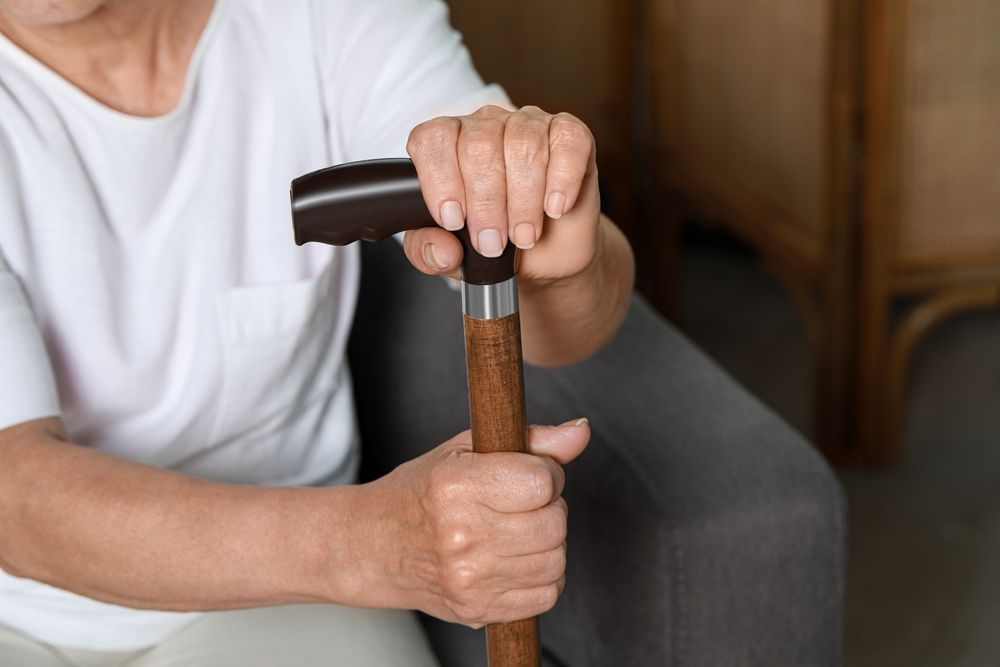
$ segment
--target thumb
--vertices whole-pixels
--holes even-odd
[[[560,464],[565,465],[579,456],[588,445],[591,433],[588,420],[584,418],[567,422],[558,426],[552,426],[534,425],[529,427],[528,436],[528,444],[530,453],[535,455],[551,457]]]
[[[463,255],[461,243],[454,234],[438,227],[430,227],[407,231],[404,236],[403,246],[406,254],[411,263],[420,271],[429,275],[442,275],[458,277]]]

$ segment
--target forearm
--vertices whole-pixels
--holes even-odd
[[[520,304],[524,357],[527,362],[537,366],[552,367],[567,365],[584,360],[610,341],[620,325],[627,311],[634,280],[634,259],[629,243],[615,224],[602,214],[596,253],[591,264],[575,276],[548,283],[521,285]]]
[[[286,489],[220,484],[119,459],[63,441],[56,419],[6,429],[0,438],[0,566],[11,574],[34,579],[97,599],[133,607],[178,610],[210,610],[337,598],[337,582],[321,575],[336,560],[337,536],[347,536],[351,486],[337,489]]]

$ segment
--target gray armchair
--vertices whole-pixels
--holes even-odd
[[[844,504],[838,484],[819,454],[804,440],[704,356],[636,297],[623,327],[612,344],[584,363],[555,371],[526,367],[527,414],[532,423],[557,423],[583,415],[590,418],[594,437],[588,450],[567,468],[566,498],[570,508],[567,589],[554,610],[542,617],[543,655],[549,665],[796,666],[841,664],[845,544]],[[439,279],[423,277],[410,267],[397,243],[365,244],[361,298],[349,351],[363,442],[363,472],[368,479],[382,474],[468,427],[460,296]],[[427,618],[425,625],[445,667],[485,664],[483,633]]]

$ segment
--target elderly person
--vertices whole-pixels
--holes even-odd
[[[583,453],[591,434],[586,419],[529,429],[530,455],[473,456],[467,431],[372,483],[357,484],[358,439],[344,349],[355,306],[359,272],[358,249],[292,245],[286,188],[294,176],[335,163],[408,153],[414,160],[429,210],[441,227],[407,233],[403,247],[412,264],[428,275],[454,276],[463,254],[451,231],[468,225],[476,252],[495,257],[511,242],[523,251],[519,272],[525,360],[549,368],[583,361],[612,338],[626,312],[633,276],[633,257],[621,232],[600,212],[594,140],[578,119],[529,107],[514,111],[501,89],[482,83],[437,0],[0,0],[0,646],[2,665],[391,665],[436,664],[411,609],[474,627],[543,613],[554,605],[563,588],[567,515],[561,466]]]

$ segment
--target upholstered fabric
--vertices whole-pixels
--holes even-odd
[[[567,468],[570,527],[567,588],[556,608],[542,618],[543,653],[550,665],[831,666],[841,664],[845,530],[843,497],[827,465],[810,445],[636,298],[616,341],[585,363],[559,370],[526,369],[527,412],[533,423],[556,423],[579,416],[590,417],[594,435],[588,451]],[[435,446],[468,426],[460,297],[441,280],[424,277],[409,267],[396,244],[377,244],[364,249],[362,295],[350,349],[363,443],[363,470],[370,477]],[[428,620],[431,638],[445,665],[478,665],[484,662],[483,633]]]

